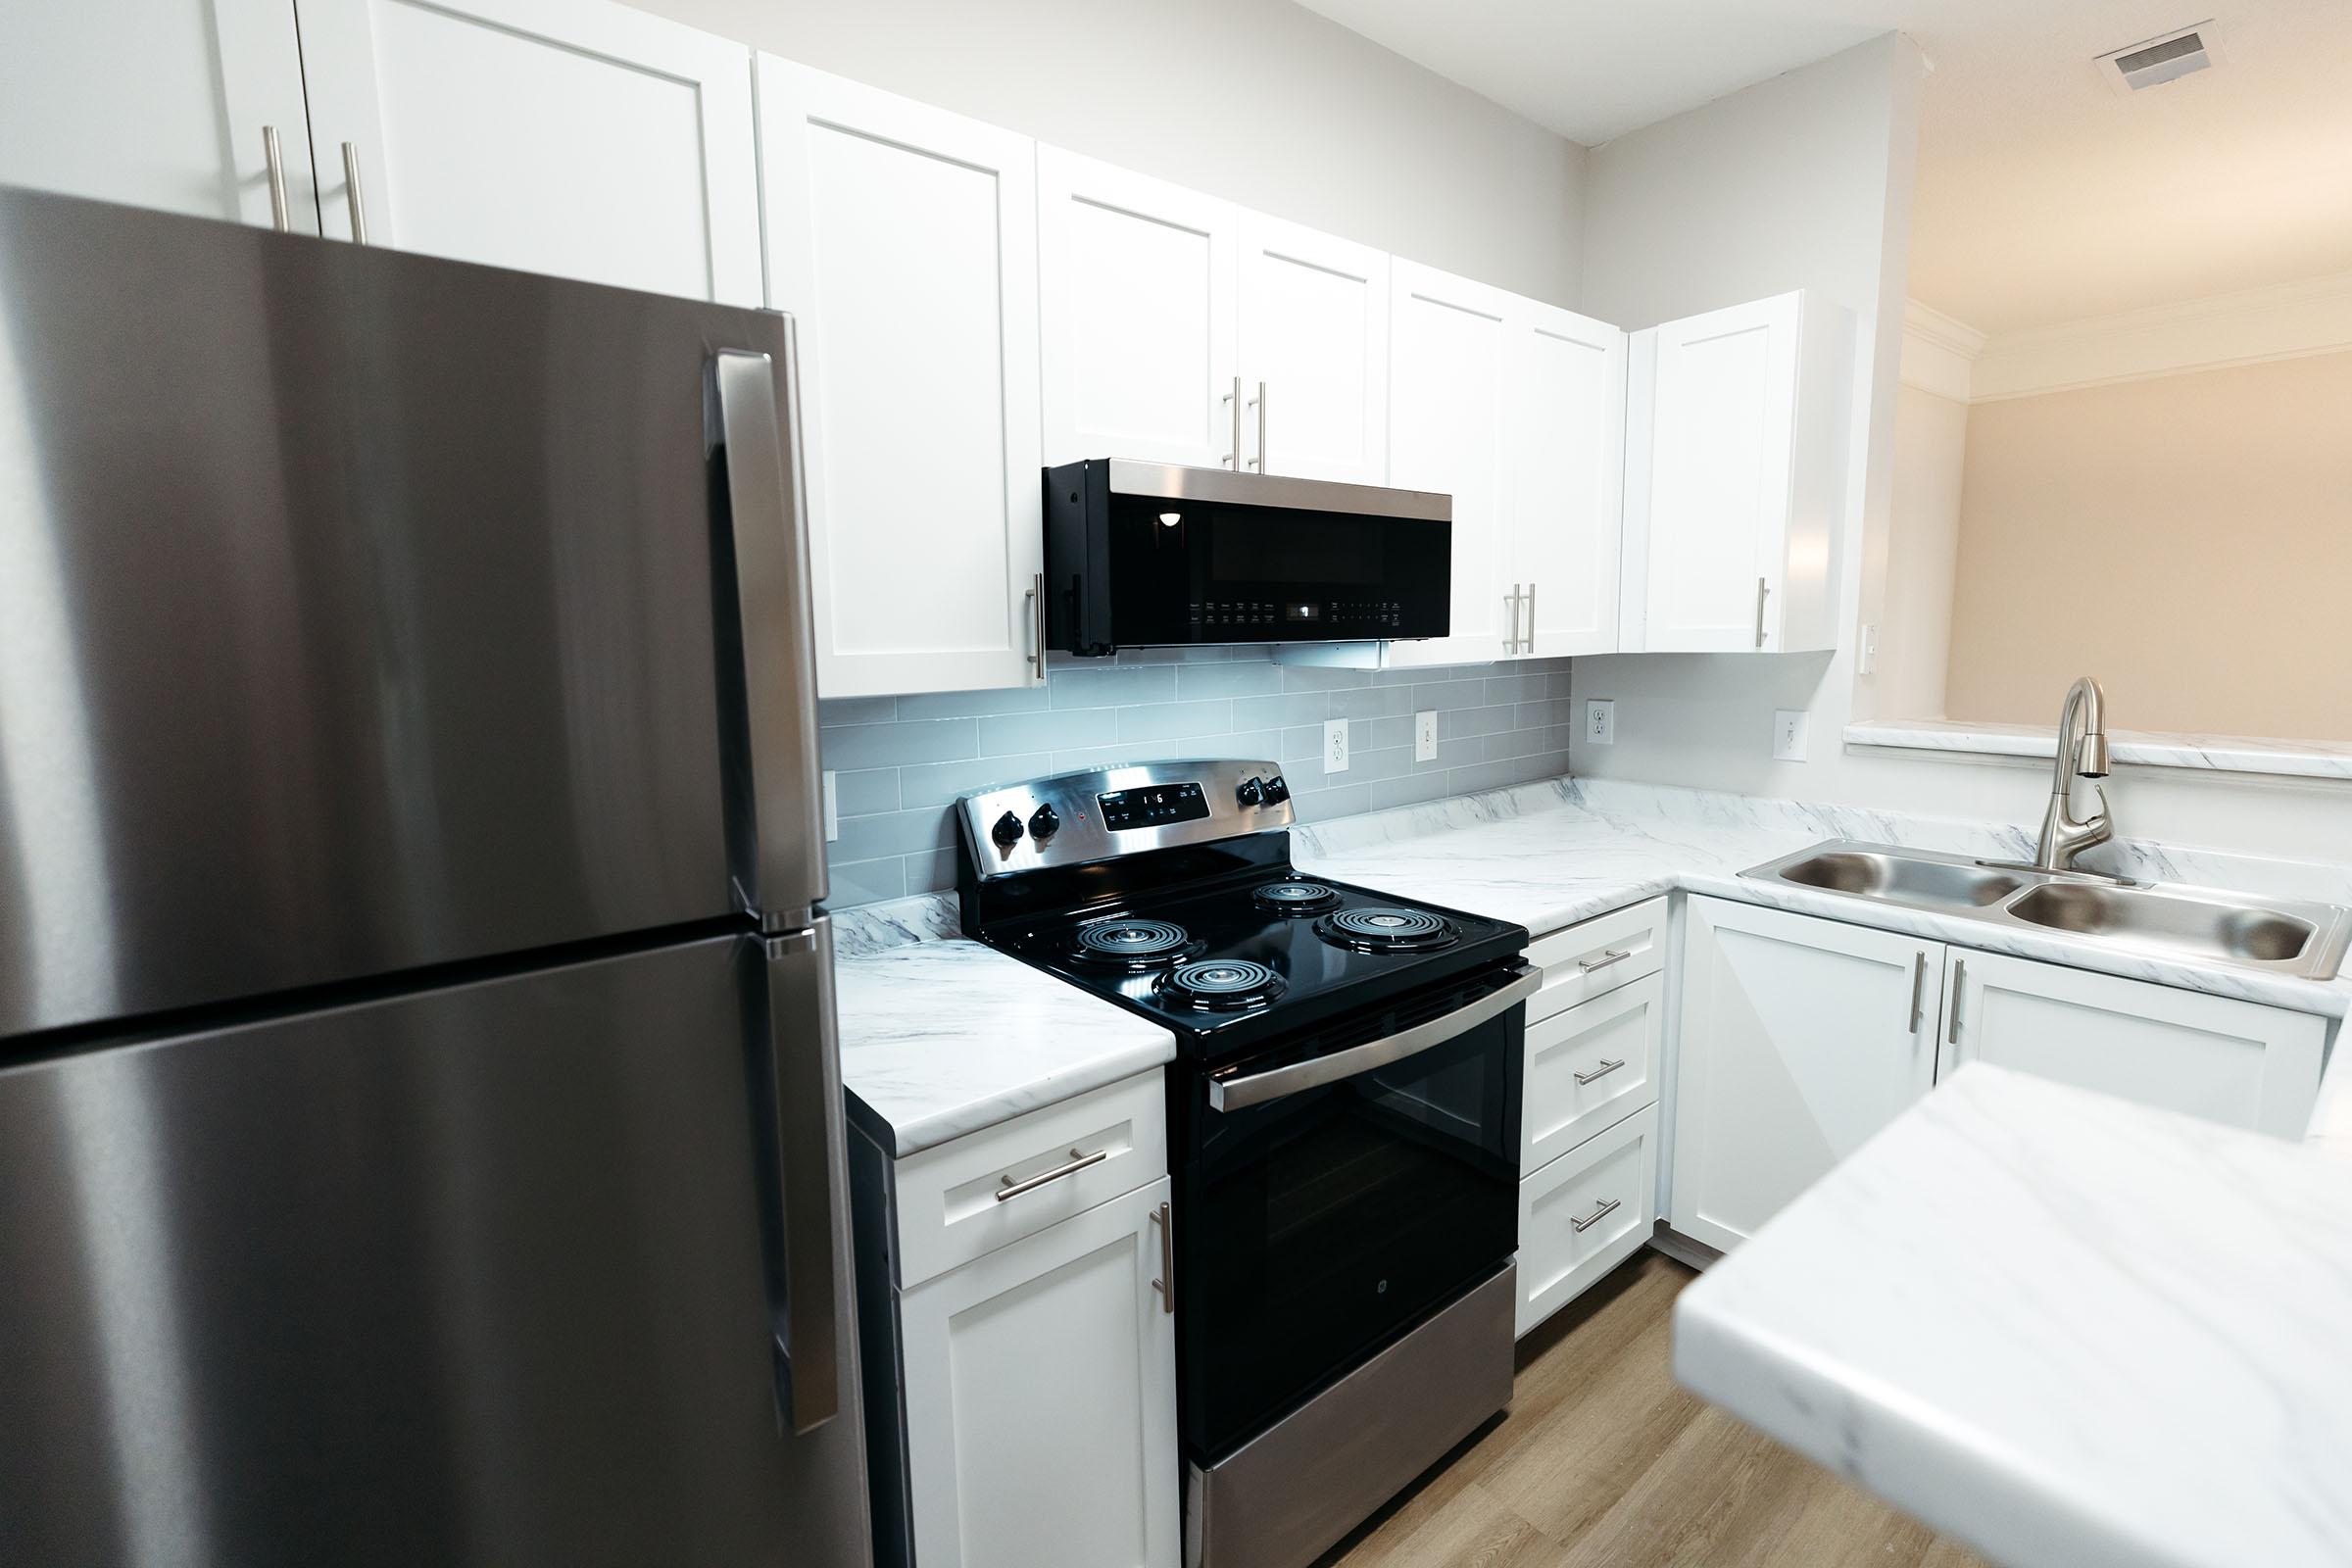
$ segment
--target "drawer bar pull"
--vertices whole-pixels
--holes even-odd
[[[1579,1086],[1588,1085],[1626,1065],[1625,1059],[1611,1059],[1603,1058],[1600,1065],[1591,1072],[1577,1072],[1573,1075]]]
[[[1632,951],[1603,950],[1602,956],[1596,959],[1579,959],[1579,966],[1584,973],[1589,974],[1625,960],[1633,956]]]
[[[1161,1262],[1161,1277],[1152,1281],[1152,1287],[1162,1295],[1163,1314],[1173,1314],[1175,1310],[1173,1292],[1173,1253],[1171,1212],[1171,1204],[1164,1201],[1157,1205],[1150,1217],[1158,1228]]]
[[[1002,1189],[993,1195],[995,1200],[1002,1202],[1076,1173],[1106,1159],[1110,1152],[1107,1148],[1087,1154],[1074,1148],[1070,1152],[1072,1160],[1017,1183],[1008,1173],[1002,1178]]]
[[[1582,1218],[1572,1218],[1571,1223],[1574,1231],[1581,1233],[1591,1228],[1616,1209],[1621,1206],[1621,1200],[1610,1199],[1602,1201],[1592,1213]]]

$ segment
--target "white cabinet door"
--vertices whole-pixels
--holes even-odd
[[[1236,397],[1236,232],[1240,213],[1232,204],[1043,145],[1036,150],[1038,254],[1047,464],[1114,457],[1204,466],[1237,466],[1236,440],[1249,410]]]
[[[2291,1010],[2009,956],[1951,948],[1939,1072],[1978,1059],[2191,1115],[2289,1138],[2302,1137],[2316,1097],[2326,1038],[2325,1019]]]
[[[1524,301],[1509,405],[1513,468],[1504,555],[1506,579],[1523,585],[1517,655],[1546,657],[1613,652],[1617,649],[1627,337],[1619,328],[1552,307]]]
[[[1250,467],[1260,472],[1377,485],[1386,484],[1389,353],[1389,258],[1381,251],[1246,211],[1240,215],[1240,366],[1248,419],[1244,436]]]
[[[762,54],[759,72],[770,302],[799,318],[818,686],[824,697],[1016,687],[1043,678],[1036,597],[1043,567],[1033,144],[1026,138]]]
[[[1389,662],[1395,666],[1496,661],[1507,653],[1503,565],[1510,432],[1507,396],[1522,300],[1503,291],[1396,258],[1391,266],[1390,483],[1402,488],[1448,494],[1452,499],[1449,636],[1391,644]]]
[[[352,206],[343,174],[344,144],[355,149],[368,241],[497,266],[742,305],[760,305],[759,209],[750,51],[744,46],[602,0],[296,0],[325,232],[350,238]]]
[[[272,220],[264,131],[275,130],[285,171],[289,227],[308,234],[318,231],[295,17],[286,0],[27,0],[10,7],[0,30],[0,182],[267,227]]]
[[[1738,1244],[1934,1085],[1941,946],[1890,933],[1713,899],[1689,901],[1671,1198],[1673,1227],[1695,1240],[1726,1250]]]
[[[1175,1568],[1179,1552],[1173,1317],[1163,1308],[1162,1244],[1171,1183],[1165,1177],[906,1292],[901,1304],[914,1558],[924,1568]]]

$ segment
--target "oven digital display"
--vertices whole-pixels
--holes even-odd
[[[1111,831],[1163,826],[1173,823],[1206,818],[1210,812],[1200,785],[1197,781],[1177,784],[1159,785],[1099,795],[1098,803],[1103,827]]]

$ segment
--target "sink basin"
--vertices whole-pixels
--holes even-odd
[[[1960,860],[1859,847],[1820,851],[1779,867],[1778,877],[1792,883],[1887,901],[1963,907],[1981,907],[1995,904],[2027,885],[2024,875]]]
[[[1888,845],[1835,840],[1740,873],[1744,878],[1817,890],[2023,931],[2063,935],[2152,956],[2219,963],[2318,980],[2333,978],[2352,943],[2352,908],[2176,885],[2127,883],[2082,871],[2058,873]]]
[[[2008,906],[2008,914],[2031,924],[2078,935],[2123,938],[2208,958],[2276,963],[2297,960],[2312,949],[2322,933],[2312,922],[2279,910],[2148,889],[2059,883],[2036,886]]]

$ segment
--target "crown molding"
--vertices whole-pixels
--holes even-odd
[[[2352,350],[2352,271],[1997,335],[1985,342],[1972,368],[1970,402],[1999,401],[2215,368]]]
[[[1903,383],[1959,403],[1973,400],[1973,364],[1986,344],[1986,334],[1913,298],[1905,306],[1900,370]]]

